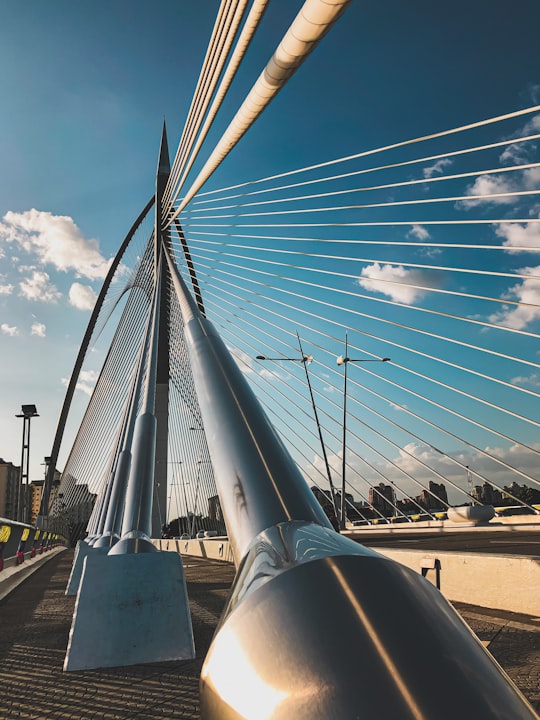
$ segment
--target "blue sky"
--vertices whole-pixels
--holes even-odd
[[[31,480],[41,477],[43,456],[49,454],[64,389],[62,379],[68,377],[107,263],[152,192],[161,127],[166,116],[171,150],[177,145],[219,3],[127,0],[88,4],[59,0],[12,3],[0,2],[0,289],[0,457],[19,464],[22,426],[14,416],[22,403],[35,402],[41,417],[32,422]],[[357,0],[224,163],[205,189],[217,188],[505,113],[539,102],[540,72],[537,31],[540,19],[540,7],[536,0],[521,0],[511,8],[504,2],[403,3],[398,0],[364,3]],[[291,0],[273,0],[208,141],[217,140],[302,4]]]

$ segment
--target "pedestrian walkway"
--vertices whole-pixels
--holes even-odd
[[[75,599],[64,595],[73,555],[69,550],[51,558],[0,603],[0,720],[15,718],[65,720],[170,720],[199,718],[198,681],[203,660],[227,597],[234,574],[233,565],[205,559],[184,558],[197,652],[196,660],[69,673],[62,670]],[[458,610],[537,710],[540,710],[540,621],[533,618],[460,605]]]

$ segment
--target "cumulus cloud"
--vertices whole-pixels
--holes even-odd
[[[255,374],[267,379],[271,379],[275,380],[277,375],[279,376],[279,372],[276,371],[270,372],[266,367],[262,367],[259,362],[255,360],[255,358],[249,355],[240,349],[228,346],[228,349],[240,370],[246,375]]]
[[[502,174],[484,175],[477,177],[473,183],[466,188],[465,195],[476,196],[487,196],[505,193],[514,193],[522,191],[538,189],[540,182],[540,168],[536,167],[520,171]],[[507,165],[515,165],[533,162],[537,148],[537,142],[528,141],[520,143],[513,143],[505,147],[499,158],[500,162]],[[471,199],[458,202],[457,207],[465,210],[485,203],[500,204],[510,204],[515,202],[515,197],[511,196],[504,197],[475,197]],[[540,114],[533,117],[514,136],[525,136],[540,133]]]
[[[535,134],[540,132],[540,114],[535,115],[525,124],[520,132],[521,135]],[[538,85],[536,89],[540,90],[540,85]]]
[[[254,359],[246,353],[238,349],[228,345],[228,349],[240,370],[245,374],[255,373],[255,371],[253,367],[254,363]]]
[[[524,170],[521,177],[523,182],[524,189],[531,190],[538,189],[540,182],[540,167],[535,167]]]
[[[424,178],[430,178],[438,174],[443,173],[444,169],[452,164],[452,160],[447,158],[443,158],[435,162],[432,166],[424,168],[423,171]]]
[[[76,387],[76,390],[78,390],[91,397],[95,384],[99,376],[97,372],[92,370],[86,371],[81,371]],[[61,381],[64,386],[67,387],[69,383],[69,378],[62,378]]]
[[[393,300],[410,305],[416,302],[424,296],[427,291],[421,288],[436,288],[441,287],[440,281],[434,274],[427,271],[412,269],[408,270],[401,265],[396,265],[375,263],[363,268],[358,282],[360,286],[367,290],[380,293],[388,296]]]
[[[500,486],[509,485],[517,476],[509,469],[491,459],[478,450],[472,449],[465,452],[444,453],[431,446],[410,442],[393,462],[425,485],[431,480],[438,482],[445,481],[435,477],[425,465],[439,473],[442,477],[467,491],[468,487],[466,467],[470,467],[473,484],[482,484],[484,477]],[[536,475],[537,463],[537,455],[518,444],[507,448],[497,447],[493,448],[487,447],[483,449],[495,458],[499,459],[511,466],[530,474]],[[420,491],[398,477],[395,470],[386,463],[378,468],[388,477],[394,480],[409,493],[416,495]],[[447,484],[450,502],[463,502],[466,498]],[[426,465],[419,464],[415,458],[421,461]],[[483,477],[476,477],[476,473]],[[524,482],[518,478],[517,482]]]
[[[508,298],[516,300],[524,305],[509,305],[503,306],[502,310],[494,314],[489,317],[490,322],[512,328],[517,329],[522,329],[540,318],[540,280],[532,278],[526,279],[510,288],[507,294]],[[524,268],[519,271],[521,274],[540,275],[540,266],[528,268]]]
[[[527,224],[515,223],[506,223],[497,225],[495,231],[498,236],[504,238],[503,246],[508,248],[508,252],[519,252],[524,250],[516,249],[526,247],[531,252],[536,252],[540,251],[540,223],[532,222]]]
[[[31,331],[31,335],[34,335],[40,337],[46,337],[46,326],[42,323],[36,322],[32,324]]]
[[[8,295],[12,294],[13,290],[13,286],[12,284],[8,284],[4,285],[0,284],[0,295]]]
[[[50,282],[50,277],[46,272],[34,271],[32,275],[19,283],[20,295],[32,301],[39,301],[49,303],[56,303],[61,296],[55,285]]]
[[[430,480],[438,483],[443,482],[446,486],[450,504],[467,501],[468,481],[467,467],[470,468],[473,485],[482,485],[484,478],[501,487],[510,485],[514,481],[524,483],[523,478],[517,476],[510,468],[519,468],[519,470],[533,476],[537,475],[537,454],[518,444],[507,447],[482,448],[496,459],[493,460],[482,452],[473,448],[466,451],[444,452],[433,446],[416,442],[411,442],[400,449],[396,456],[388,460],[381,459],[369,466],[358,454],[348,452],[348,480],[352,485],[354,498],[367,500],[370,486],[375,486],[382,482],[395,484],[398,500],[406,494],[413,497],[418,495],[422,489],[417,483],[426,488]],[[328,460],[334,481],[337,485],[341,475],[341,454],[328,453]],[[317,476],[318,481],[327,474],[321,457],[317,454],[313,463],[320,472]],[[312,475],[307,465],[304,471],[309,483]],[[508,464],[509,468],[496,461],[497,458]],[[540,444],[535,444],[532,449],[540,449]]]
[[[532,141],[525,141],[527,142],[514,143],[506,147],[499,158],[502,163],[511,165],[525,163],[531,161],[538,144]],[[534,135],[540,133],[540,113],[531,118],[515,133],[514,137],[525,137],[529,135]]]
[[[517,376],[511,379],[511,383],[516,385],[525,386],[536,387],[540,387],[540,373],[533,373],[528,376]]]
[[[413,224],[412,228],[407,234],[408,237],[414,237],[420,240],[425,240],[431,237],[429,232],[420,224]]]
[[[97,297],[97,295],[91,287],[83,285],[79,283],[73,283],[69,292],[69,301],[72,306],[80,310],[93,310]]]
[[[101,254],[97,240],[85,238],[70,216],[56,216],[49,212],[43,212],[33,209],[22,213],[8,212],[0,223],[0,238],[7,242],[13,242],[27,252],[36,255],[41,264],[48,264],[61,271],[73,270],[79,275],[93,280],[105,277],[109,264]]]
[[[505,175],[497,175],[481,175],[467,188],[465,194],[471,196],[481,196],[466,200],[460,201],[456,204],[463,209],[469,209],[485,203],[502,204],[510,204],[515,202],[515,198],[512,195],[500,197],[484,197],[506,193],[513,193],[519,189],[514,181],[509,177]]]
[[[17,327],[15,326],[10,326],[6,323],[2,323],[0,326],[0,330],[2,333],[12,337],[18,335],[19,331]]]
[[[529,149],[526,144],[520,143],[516,144],[512,144],[507,146],[500,156],[500,162],[507,165],[511,165],[524,164],[528,162],[529,154]]]

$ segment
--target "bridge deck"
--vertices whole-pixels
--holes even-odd
[[[203,559],[188,559],[185,564],[198,658],[192,661],[172,662],[65,674],[62,670],[75,599],[64,595],[72,559],[72,552],[63,552],[42,566],[0,604],[0,718],[14,718],[68,720],[149,720],[153,718],[183,719],[199,717],[198,681],[201,665],[229,590],[234,571],[231,565]],[[457,608],[469,624],[537,710],[540,710],[540,623],[533,618],[461,605]]]

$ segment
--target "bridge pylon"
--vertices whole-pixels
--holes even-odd
[[[161,229],[161,197],[167,180],[169,164],[166,135],[164,126],[156,182],[156,221],[154,231],[154,281],[149,315],[137,365],[109,478],[104,490],[105,504],[99,516],[97,537],[79,544],[75,565],[80,571],[76,604],[64,666],[67,671],[193,658],[195,651],[183,566],[179,555],[158,552],[151,540],[153,529],[161,536],[161,509],[165,510],[167,475],[169,349],[169,319],[167,297],[168,270],[163,258],[163,250],[167,245],[167,236]],[[78,573],[73,572],[67,590],[77,585]]]

